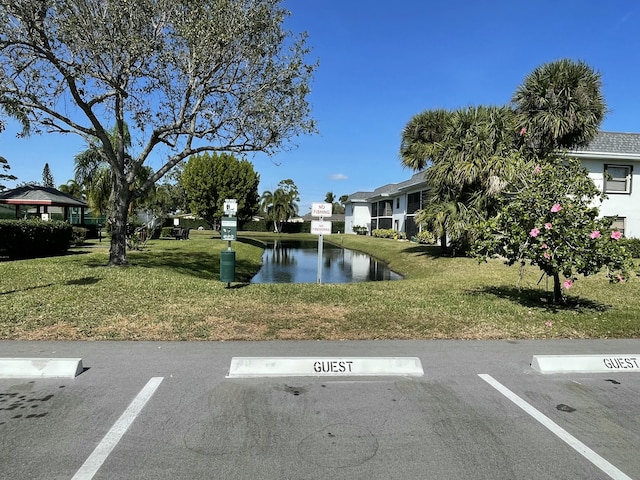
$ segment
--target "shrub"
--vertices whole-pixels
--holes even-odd
[[[30,258],[62,254],[68,250],[73,236],[73,228],[69,223],[55,220],[45,222],[37,219],[29,220],[0,220],[0,252],[12,258]]]
[[[352,229],[352,231],[358,235],[366,235],[368,232],[368,228],[365,226],[353,226]]]
[[[171,234],[173,227],[162,227],[160,236],[164,238],[165,237],[171,237]]]
[[[415,241],[421,244],[425,244],[432,245],[436,243],[436,240],[434,235],[430,231],[424,230],[420,232],[414,237]]]
[[[406,234],[403,232],[399,232],[395,230],[391,229],[377,229],[372,231],[372,236],[379,238],[383,238],[402,239],[406,239]]]
[[[72,235],[71,244],[76,245],[81,245],[85,243],[87,236],[88,231],[86,228],[78,227],[73,226],[72,229]]]
[[[640,258],[640,238],[625,238],[620,240],[621,245],[625,247],[626,251],[634,258]]]

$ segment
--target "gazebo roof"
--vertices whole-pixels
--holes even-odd
[[[54,188],[34,185],[27,185],[0,192],[0,204],[19,205],[41,205],[65,207],[88,207],[88,203],[85,201],[64,193]]]

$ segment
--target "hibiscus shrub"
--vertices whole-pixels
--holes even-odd
[[[571,288],[579,275],[588,276],[605,269],[610,281],[624,281],[628,279],[632,265],[631,257],[620,241],[622,235],[618,230],[611,230],[611,219],[599,218],[598,207],[603,196],[578,160],[559,158],[552,158],[534,167],[522,176],[519,191],[503,196],[498,216],[480,225],[478,240],[474,247],[477,255],[485,259],[496,254],[504,258],[508,265],[530,263],[537,266],[545,273],[554,278],[554,301],[561,301],[564,297],[561,285],[566,289]]]

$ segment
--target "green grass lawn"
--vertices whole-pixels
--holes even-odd
[[[327,235],[324,240],[372,254],[389,263],[392,269],[404,275],[406,280],[333,285],[299,284],[248,284],[250,277],[259,269],[262,251],[259,242],[234,241],[237,281],[231,288],[219,281],[219,252],[228,246],[211,232],[192,232],[189,241],[163,240],[149,241],[144,251],[129,252],[129,268],[108,268],[108,243],[76,248],[69,255],[50,258],[0,262],[0,339],[228,340],[309,339],[552,338],[635,338],[640,336],[640,301],[637,277],[624,284],[610,285],[603,275],[578,280],[569,293],[570,307],[558,307],[548,303],[552,288],[533,266],[523,272],[496,260],[480,265],[474,259],[441,257],[437,249],[408,242],[351,235]],[[240,235],[260,240],[274,235],[244,233]],[[318,239],[310,235],[294,237]]]

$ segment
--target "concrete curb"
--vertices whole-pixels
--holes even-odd
[[[82,363],[82,359],[78,358],[0,358],[0,378],[74,378],[84,371]]]

